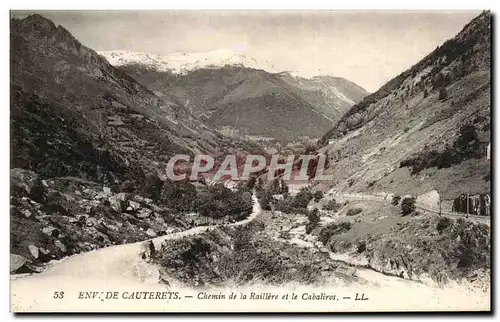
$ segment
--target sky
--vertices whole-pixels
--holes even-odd
[[[403,71],[410,67],[446,40],[457,34],[470,21],[481,11],[91,11],[82,11],[13,11],[12,16],[21,18],[30,13],[38,13],[65,27],[83,44],[97,51],[112,50],[125,50],[161,54],[176,52],[206,52],[221,49],[230,50],[258,60],[265,60],[280,70],[289,71],[304,77],[324,75],[343,77],[354,82],[372,92]]]

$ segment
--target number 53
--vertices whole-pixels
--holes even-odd
[[[64,297],[64,292],[62,291],[55,291],[53,297],[55,299],[63,299]]]

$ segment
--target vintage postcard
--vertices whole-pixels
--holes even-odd
[[[46,11],[10,11],[10,307],[12,312],[369,312],[491,311],[491,86],[492,12],[482,11]]]

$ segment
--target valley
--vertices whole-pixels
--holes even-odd
[[[210,302],[230,300],[225,294],[237,289],[259,303],[259,310],[273,310],[294,311],[298,304],[281,299],[288,292],[299,293],[302,300],[312,303],[306,309],[332,312],[332,307],[320,303],[356,298],[344,311],[425,311],[490,310],[492,242],[491,84],[491,13],[486,11],[469,22],[461,31],[371,94],[347,78],[325,75],[303,78],[266,62],[226,50],[162,55],[122,50],[95,51],[79,42],[68,30],[39,14],[11,19],[10,129],[11,133],[10,188],[10,256],[11,310],[16,311],[95,311],[100,312],[221,311]],[[257,156],[267,164],[247,177],[215,176],[216,171],[234,159],[236,175],[243,173],[249,156]],[[280,163],[291,157],[292,180],[286,179],[284,169],[270,167],[270,159]],[[312,156],[304,171],[308,179],[293,181],[303,164],[296,156]],[[252,311],[251,303],[226,304],[225,311]],[[176,166],[168,162],[181,154],[186,162]],[[115,291],[124,299],[140,302],[113,301]],[[322,166],[330,179],[321,181]]]

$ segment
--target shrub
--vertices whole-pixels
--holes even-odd
[[[317,208],[315,208],[311,211],[308,211],[307,214],[308,219],[308,223],[306,226],[306,233],[309,234],[310,234],[320,221],[320,217],[319,212]]]
[[[297,194],[294,198],[292,203],[292,207],[297,208],[307,208],[308,203],[313,199],[313,195],[311,192],[309,188],[302,188]]]
[[[296,211],[292,206],[293,198],[292,198],[288,196],[288,197],[281,200],[278,200],[276,204],[276,210],[285,213],[293,213]]]
[[[448,95],[447,91],[445,87],[441,87],[439,91],[439,100],[445,100],[448,96]]]
[[[192,205],[197,198],[197,191],[194,185],[187,181],[181,182],[174,182],[167,179],[163,184],[161,191],[160,203],[167,205],[173,210],[181,212],[188,211],[192,210]],[[225,188],[221,183],[219,189],[224,189],[224,192],[228,193],[229,189]],[[217,187],[212,188],[217,190]]]
[[[347,211],[347,216],[353,216],[358,214],[362,212],[362,209],[360,208],[352,208]]]
[[[251,212],[252,206],[251,194],[247,192],[242,193],[234,192],[227,188],[222,184],[218,184],[208,188],[205,192],[201,193],[193,203],[193,210],[198,212],[202,215],[214,218],[223,218],[227,216],[236,219],[241,219],[246,216]]]
[[[460,128],[460,132],[459,136],[455,142],[454,141],[453,147],[457,150],[457,154],[459,154],[461,158],[474,157],[481,157],[480,150],[480,144],[475,126],[471,124],[465,124]]]
[[[257,190],[257,196],[262,209],[265,210],[271,210],[271,202],[275,201],[270,191],[266,190]]]
[[[343,222],[339,224],[333,223],[331,223],[323,228],[319,234],[319,240],[325,245],[326,245],[332,236],[346,232],[350,230],[352,226],[350,222]]]
[[[143,184],[141,185],[142,187],[142,193],[149,198],[153,199],[154,201],[158,201],[161,197],[161,191],[163,187],[163,181],[160,180],[158,176],[154,175],[148,175],[144,180]]]
[[[255,176],[253,176],[249,178],[246,184],[247,188],[251,190],[254,189],[255,185],[256,185],[257,179]]]
[[[332,199],[323,206],[323,209],[326,210],[333,211],[337,211],[341,206],[341,205],[337,203],[335,199]]]
[[[314,209],[308,212],[307,215],[309,222],[315,224],[319,223],[320,219],[319,210],[316,208],[314,208]]]
[[[42,179],[38,177],[35,181],[32,188],[31,189],[29,194],[31,199],[37,202],[41,203],[45,203],[47,200],[48,192],[42,182]]]
[[[415,198],[411,197],[409,198],[405,198],[401,203],[401,207],[402,215],[405,216],[411,213],[416,210],[415,201],[416,201]]]
[[[359,254],[364,252],[365,250],[366,252],[366,241],[360,241],[362,242],[358,243],[357,248],[357,253],[359,253]]]
[[[450,167],[451,165],[460,163],[464,160],[483,157],[479,137],[475,126],[471,124],[465,124],[460,129],[459,135],[450,148],[449,144],[444,151],[440,152],[433,150],[421,153],[415,157],[404,160],[400,163],[400,167],[412,167],[411,174],[417,174],[424,169],[432,167],[437,167],[438,169]]]
[[[319,200],[323,199],[324,195],[322,191],[316,191],[314,194],[314,199],[315,201],[319,201]]]
[[[284,196],[288,196],[289,194],[289,188],[285,181],[283,180],[281,180],[281,192]]]
[[[280,182],[279,181],[275,179],[270,184],[269,189],[268,189],[271,195],[281,194]]]
[[[396,195],[394,196],[393,196],[392,200],[392,204],[396,206],[398,205],[401,199],[401,196]]]
[[[447,228],[451,225],[452,221],[447,217],[443,217],[441,218],[440,218],[436,227],[436,228],[440,234],[441,233]]]

